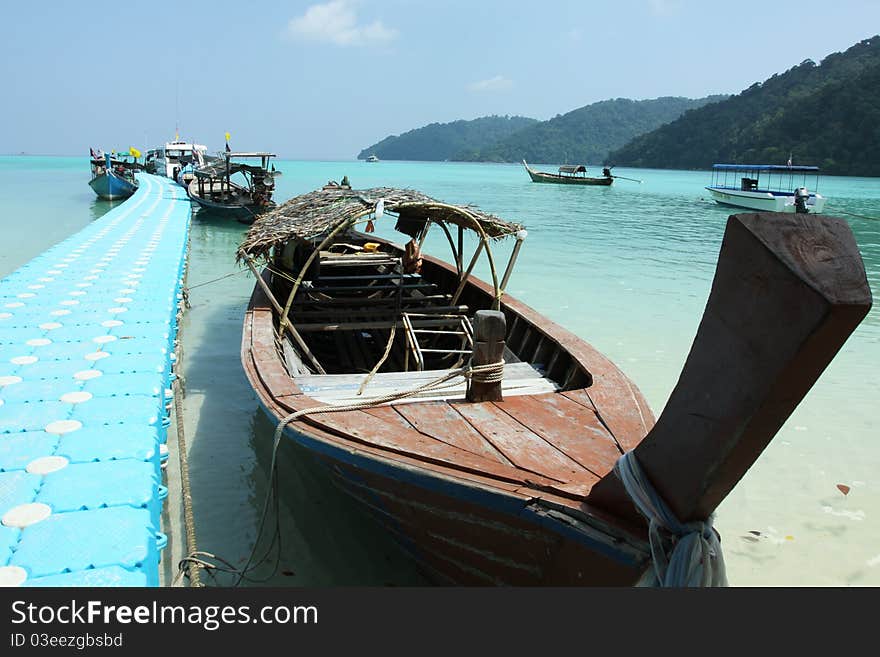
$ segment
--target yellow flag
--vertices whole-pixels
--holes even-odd
[[[225,140],[228,142],[230,139],[230,134],[231,133],[227,132],[225,134]]]
[[[129,152],[130,154],[136,158],[142,157],[141,156],[141,152],[137,149],[134,147],[130,147]]]

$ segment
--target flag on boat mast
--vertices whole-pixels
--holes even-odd
[[[226,143],[225,148],[226,152],[230,152],[231,150],[229,143],[230,137],[230,133],[226,131],[225,136]]]

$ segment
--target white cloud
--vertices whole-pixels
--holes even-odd
[[[468,90],[475,92],[487,92],[500,91],[509,89],[513,86],[513,82],[509,79],[501,75],[498,75],[488,79],[475,82],[468,85]]]
[[[330,2],[309,6],[303,15],[291,20],[288,26],[288,32],[291,36],[307,40],[330,43],[340,46],[362,46],[384,43],[394,40],[398,35],[398,30],[387,27],[379,19],[367,24],[358,24],[358,16],[351,0],[331,0]]]

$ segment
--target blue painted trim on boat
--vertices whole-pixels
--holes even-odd
[[[584,545],[590,549],[627,566],[636,566],[641,562],[629,554],[577,531],[569,525],[538,514],[522,499],[453,480],[422,472],[416,467],[400,467],[364,453],[346,449],[312,437],[296,429],[294,425],[288,424],[283,431],[286,436],[311,451],[353,467],[363,469],[384,477],[396,480],[489,509],[494,512],[515,517],[539,524]],[[270,419],[277,423],[278,419],[260,399],[260,406]]]
[[[756,193],[761,193],[770,194],[775,197],[777,196],[782,197],[789,197],[794,196],[794,192],[786,191],[780,191],[765,189],[743,190],[739,187],[735,186],[707,186],[706,190],[727,191],[739,192],[746,191]],[[815,198],[815,193],[809,193],[809,198]]]

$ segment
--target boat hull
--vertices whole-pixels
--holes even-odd
[[[434,582],[459,585],[572,586],[630,586],[636,583],[648,564],[648,546],[635,538],[590,526],[562,513],[556,518],[548,506],[523,500],[521,496],[474,485],[415,468],[401,467],[400,463],[333,446],[306,425],[298,424],[295,430],[289,424],[283,435],[315,455],[335,484],[385,528]],[[279,422],[279,414],[261,396],[262,408],[273,422]]]
[[[96,176],[88,183],[99,198],[106,200],[117,200],[130,197],[137,189],[137,182],[133,183],[111,172]]]
[[[599,177],[601,178],[583,176],[554,174],[532,170],[524,159],[522,163],[532,182],[542,183],[576,185],[599,186],[610,186],[613,182],[613,177],[609,176]],[[585,172],[584,168],[580,167],[579,169]]]
[[[187,194],[192,202],[216,215],[223,215],[231,217],[245,223],[252,223],[258,214],[274,208],[276,204],[271,202],[258,208],[252,203],[239,201],[227,202],[206,198],[198,193],[198,180],[193,178],[187,186]],[[246,189],[236,185],[232,185],[232,188],[237,195],[251,201]]]
[[[285,425],[284,435],[317,456],[337,484],[385,527],[431,578],[443,583],[474,585],[631,585],[637,582],[651,557],[642,526],[617,522],[584,502],[589,486],[559,484],[540,475],[493,462],[485,472],[420,455],[426,435],[386,421],[390,408],[377,408],[356,418],[346,413],[322,414]],[[522,303],[506,296],[502,308],[518,326],[523,343],[559,344],[573,360],[568,370],[574,371],[580,363],[589,362],[593,377],[591,390],[609,399],[603,419],[621,430],[615,434],[624,446],[635,446],[654,421],[644,399],[617,368],[580,339],[548,321]],[[245,316],[241,357],[245,372],[266,414],[276,425],[293,411],[322,405],[294,384],[275,350],[273,311],[258,283]],[[491,290],[484,282],[472,280],[462,298],[491,297]],[[455,268],[425,255],[424,267],[440,267],[452,280],[458,276]],[[446,403],[413,402],[439,412]],[[546,420],[574,427],[577,423],[567,417]],[[567,394],[588,402],[576,385]],[[522,331],[527,325],[536,327],[529,338]],[[611,466],[597,463],[590,466],[599,472]],[[567,408],[580,408],[566,398]],[[574,432],[582,438],[582,427]],[[551,407],[560,403],[547,400]]]
[[[529,176],[533,182],[542,183],[577,185],[600,186],[610,186],[613,182],[613,178],[607,177],[602,177],[598,178],[592,177],[565,176],[528,170]]]
[[[786,194],[758,191],[747,191],[710,186],[706,188],[717,203],[730,207],[743,208],[771,212],[795,213],[794,195],[790,193]],[[807,207],[811,213],[821,213],[824,209],[826,199],[819,194],[810,194],[807,201]]]

